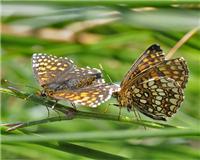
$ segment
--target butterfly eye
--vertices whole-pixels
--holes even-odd
[[[53,96],[53,91],[50,90],[48,91],[47,92],[49,96]]]
[[[41,95],[42,97],[46,97],[46,93],[43,91],[42,90]]]
[[[115,92],[111,95],[115,98],[119,97],[119,96],[118,92]]]

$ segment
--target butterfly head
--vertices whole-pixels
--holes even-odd
[[[116,92],[115,92],[111,95],[115,98],[116,98],[119,104],[119,106],[121,106],[122,108],[122,106],[126,107],[130,106],[129,105],[128,97],[122,96],[120,91]]]
[[[118,99],[119,93],[120,92],[115,92],[113,94],[112,92],[112,96],[117,99]]]
[[[47,87],[49,86],[46,85],[41,86],[43,87],[43,89],[40,93],[40,96],[45,97],[49,97],[53,96],[54,90]]]

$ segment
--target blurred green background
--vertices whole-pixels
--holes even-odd
[[[29,93],[34,93],[40,88],[33,76],[31,62],[31,57],[33,53],[46,53],[58,56],[65,56],[72,59],[79,66],[83,67],[87,66],[99,68],[100,63],[104,69],[114,82],[119,83],[134,61],[146,48],[155,43],[159,44],[166,54],[188,31],[199,25],[199,6],[198,1],[158,1],[154,2],[146,1],[115,1],[103,1],[99,2],[91,1],[86,2],[81,1],[31,2],[4,1],[2,4],[2,24],[1,38],[2,42],[1,51],[1,78],[5,79],[17,84],[9,84],[23,91]],[[147,128],[147,130],[142,126],[103,120],[90,120],[77,119],[69,121],[58,122],[29,127],[20,131],[8,133],[2,129],[2,134],[7,135],[13,134],[20,135],[35,136],[43,137],[47,133],[54,140],[31,142],[6,142],[1,145],[1,151],[2,159],[40,159],[44,160],[69,159],[125,159],[123,158],[135,159],[200,159],[199,124],[200,113],[199,109],[200,87],[200,39],[199,32],[190,38],[172,57],[184,57],[187,61],[190,72],[189,81],[185,90],[185,98],[184,102],[179,110],[173,117],[168,119],[167,124],[186,127],[190,130],[197,130],[199,134],[192,134],[189,136],[170,136],[171,129],[155,129]],[[1,95],[1,123],[24,121],[29,121],[47,118],[47,112],[45,106],[39,105],[4,94]],[[83,107],[77,109],[103,113],[109,103],[117,102],[113,99],[95,109]],[[103,133],[109,133],[108,130],[115,134],[122,134],[120,139],[104,139]],[[110,105],[107,113],[117,115],[119,111],[117,107]],[[77,135],[75,139],[62,140],[62,135]],[[122,115],[133,116],[133,113],[129,113],[124,109]],[[151,137],[151,133],[160,132],[159,136]],[[182,129],[173,129],[174,133],[181,133]],[[65,143],[58,147],[58,139]],[[119,131],[127,131],[129,136],[124,135]],[[154,121],[142,115],[141,115],[144,120]],[[51,116],[57,115],[55,112],[51,111]],[[142,135],[133,137],[137,133]],[[99,138],[90,138],[98,135]],[[109,79],[105,76],[108,83]],[[87,140],[87,136],[91,137]]]

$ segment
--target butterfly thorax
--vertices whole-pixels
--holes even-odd
[[[73,87],[70,89],[76,89],[86,87],[92,85],[94,82],[95,84],[95,82],[97,78],[94,74],[93,76],[83,77],[83,78],[78,80],[78,81],[73,82],[69,82],[71,83],[71,87]]]
[[[131,92],[127,90],[125,93],[122,92],[115,92],[114,96],[116,97],[119,103],[119,106],[123,107],[127,107],[128,111],[129,110],[133,107],[133,99],[131,95]],[[124,94],[125,94],[127,95],[125,96]]]
[[[50,83],[48,84],[43,85],[44,91],[42,91],[48,95],[50,95],[54,92],[61,90],[73,90],[78,89],[89,86],[89,85],[93,84],[97,77],[95,76],[97,75],[91,75],[93,76],[82,77],[82,79],[80,79],[74,78],[63,81]]]

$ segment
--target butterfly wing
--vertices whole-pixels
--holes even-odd
[[[69,71],[74,70],[75,66],[74,67],[73,61],[67,58],[59,57],[59,58],[55,56],[40,53],[38,54],[33,54],[32,59],[32,65],[34,73],[35,76],[40,85],[42,86],[46,84],[51,83],[55,81],[57,81],[58,77],[64,73],[71,72]]]
[[[145,71],[152,66],[153,66],[161,62],[165,59],[164,55],[159,45],[153,44],[155,45],[151,45],[136,61],[128,72],[125,76],[122,82],[121,81],[121,85],[122,91],[125,86],[126,86],[136,78],[138,74]]]
[[[33,70],[36,78],[41,86],[47,85],[51,84],[49,85],[55,84],[55,86],[62,84],[66,81],[70,79],[80,79],[84,77],[90,76],[94,76],[97,80],[102,80],[101,82],[103,82],[101,71],[95,68],[88,68],[90,67],[84,68],[80,68],[74,65],[73,61],[67,58],[53,56],[51,55],[44,54],[38,53],[40,54],[33,54],[32,61]]]
[[[182,89],[184,89],[186,84],[188,80],[188,73],[189,73],[187,65],[184,59],[181,57],[182,58],[178,58],[170,60],[166,60],[152,67],[151,67],[147,70],[141,73],[133,80],[129,83],[129,86],[132,86],[136,81],[140,81],[142,84],[142,82],[147,80],[151,78],[151,77],[153,78],[166,77],[170,78],[174,80],[179,84]]]
[[[131,108],[134,106],[141,112],[146,115],[154,119],[161,120],[165,120],[165,117],[169,117],[176,112],[180,105],[183,100],[183,90],[188,80],[188,70],[186,62],[183,58],[178,58],[170,60],[165,60],[164,56],[160,47],[156,45],[152,45],[151,47],[147,49],[144,53],[136,62],[132,67],[125,77],[125,78],[121,84],[121,89],[119,93],[118,100],[120,104]]]
[[[181,57],[182,58],[178,58],[170,60],[166,60],[160,63],[160,64],[153,67],[146,71],[146,73],[144,72],[146,74],[142,74],[140,75],[144,78],[142,79],[149,77],[159,78],[160,77],[168,77],[174,80],[179,84],[182,89],[184,89],[188,80],[188,75],[189,73],[187,65],[185,59]]]
[[[52,97],[56,99],[59,99],[66,100],[79,105],[83,105],[93,107],[95,107],[108,100],[111,96],[113,92],[115,92],[119,91],[120,87],[119,86],[114,84],[113,85],[100,83],[98,84],[92,85],[88,87],[78,89],[74,90],[60,90],[53,93]]]
[[[75,68],[69,72],[64,73],[59,77],[59,81],[64,81],[70,79],[81,79],[85,77],[91,76],[95,76],[97,78],[95,79],[100,79],[102,78],[102,74],[100,70],[95,68],[91,68],[87,67],[88,68],[81,68],[77,67]]]
[[[170,78],[165,77],[161,77],[159,78],[154,78],[147,80],[143,82],[139,82],[130,88],[132,94],[134,106],[141,112],[146,115],[154,119],[159,120],[165,120],[165,117],[171,117],[177,110],[180,106],[184,99],[183,91],[179,84],[174,80]]]
[[[60,99],[67,100],[76,104],[86,105],[88,106],[95,107],[108,100],[111,96],[113,92],[119,91],[119,86],[115,85],[105,84],[101,71],[95,68],[82,68],[76,67],[73,63],[73,61],[66,58],[58,57],[45,54],[34,54],[32,58],[33,67],[34,73],[38,81],[41,86],[45,86],[47,93],[49,89],[54,91],[47,95],[55,99]]]

